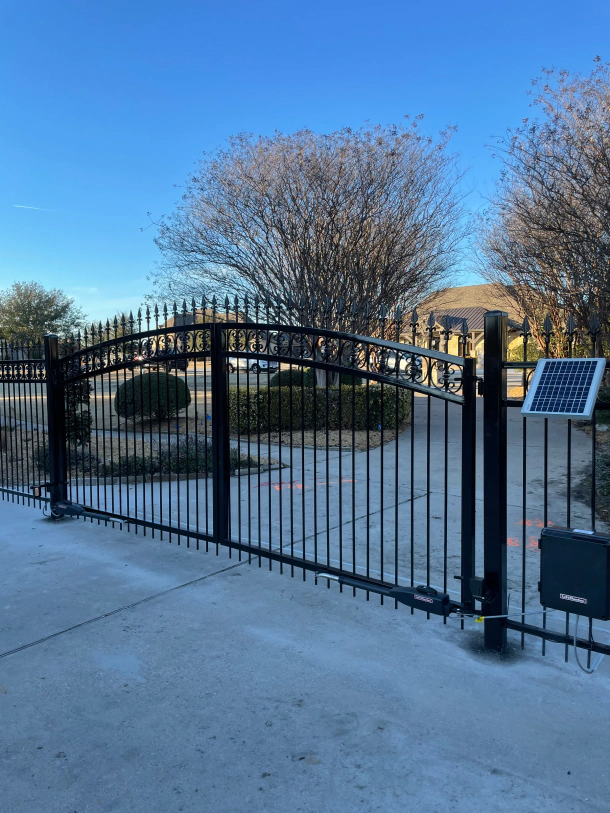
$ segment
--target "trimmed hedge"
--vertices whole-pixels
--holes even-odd
[[[338,429],[357,430],[380,429],[383,406],[383,429],[391,429],[403,425],[410,417],[410,394],[407,390],[384,386],[376,386],[354,388],[345,386],[328,388],[328,401],[326,388],[261,388],[247,392],[243,388],[231,387],[229,391],[229,422],[231,431],[246,434],[261,432],[285,430]],[[292,422],[290,414],[291,397],[292,401]],[[369,396],[367,410],[367,391]]]
[[[299,387],[303,386],[308,387],[313,387],[315,383],[313,368],[304,368],[297,367],[290,369],[278,370],[269,380],[269,387]]]
[[[68,447],[67,454],[67,464],[70,472],[76,472],[79,474],[86,474],[91,473],[95,475],[98,469],[102,470],[104,464],[89,448],[85,448],[72,444]],[[39,475],[50,475],[50,459],[49,455],[48,438],[45,445],[39,445],[33,450],[31,458],[33,467],[37,471]]]
[[[299,387],[303,386],[309,388],[316,386],[315,372],[315,368],[311,367],[306,367],[302,368],[294,367],[295,368],[281,370],[277,372],[269,379],[269,387]],[[344,386],[363,386],[365,382],[363,378],[348,374],[341,374],[341,384]]]
[[[162,372],[143,373],[128,380],[117,388],[114,401],[115,412],[121,417],[131,419],[153,418],[161,420],[177,416],[180,411],[188,407],[191,402],[191,396],[190,391],[184,380],[177,376]]]

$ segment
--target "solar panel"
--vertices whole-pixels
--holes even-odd
[[[577,358],[579,359],[540,359],[537,364],[533,378],[521,411],[522,415],[557,416],[555,417],[588,419],[592,417],[597,396],[606,367],[606,359]]]

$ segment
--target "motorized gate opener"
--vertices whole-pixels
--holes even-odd
[[[541,554],[539,591],[541,604],[546,607],[590,618],[610,620],[610,535],[591,531],[553,526],[542,529],[539,544]]]
[[[89,507],[84,507],[77,503],[66,499],[58,501],[54,504],[51,510],[51,514],[54,518],[67,517],[80,517],[99,520],[107,522],[115,522],[122,525],[125,521]]]
[[[324,578],[332,581],[336,581],[340,584],[354,587],[383,595],[391,599],[410,607],[446,617],[451,613],[460,610],[460,606],[451,600],[449,594],[440,591],[430,586],[421,585],[415,586],[397,586],[390,588],[347,576],[330,574],[318,571],[316,578]]]

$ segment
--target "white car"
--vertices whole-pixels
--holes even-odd
[[[407,354],[401,354],[398,363],[399,373],[420,378],[422,373],[422,356]],[[397,355],[396,351],[389,351],[384,359],[385,365],[384,372],[391,374],[396,371]]]
[[[251,372],[258,375],[262,372],[275,373],[279,368],[279,363],[275,361],[269,361],[265,359],[251,359],[232,357],[227,358],[227,366],[230,374],[237,372]]]

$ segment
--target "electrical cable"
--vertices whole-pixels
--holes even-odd
[[[510,617],[515,618],[519,618],[526,615],[533,615],[547,613],[549,614],[555,612],[554,610],[542,610],[538,611],[530,611],[489,616],[484,616],[480,614],[472,613],[474,614],[457,614],[453,616],[456,620],[459,619],[471,618],[485,620],[491,619],[508,618]]]
[[[577,640],[577,635],[580,617],[578,614],[576,617],[573,648],[574,646],[574,653],[577,664],[581,670],[588,674],[591,674],[595,672],[601,663],[604,657],[604,653],[600,653],[594,665],[590,668],[583,666],[580,661],[578,653]],[[591,635],[591,642],[596,643]],[[610,637],[607,643],[610,643]]]

